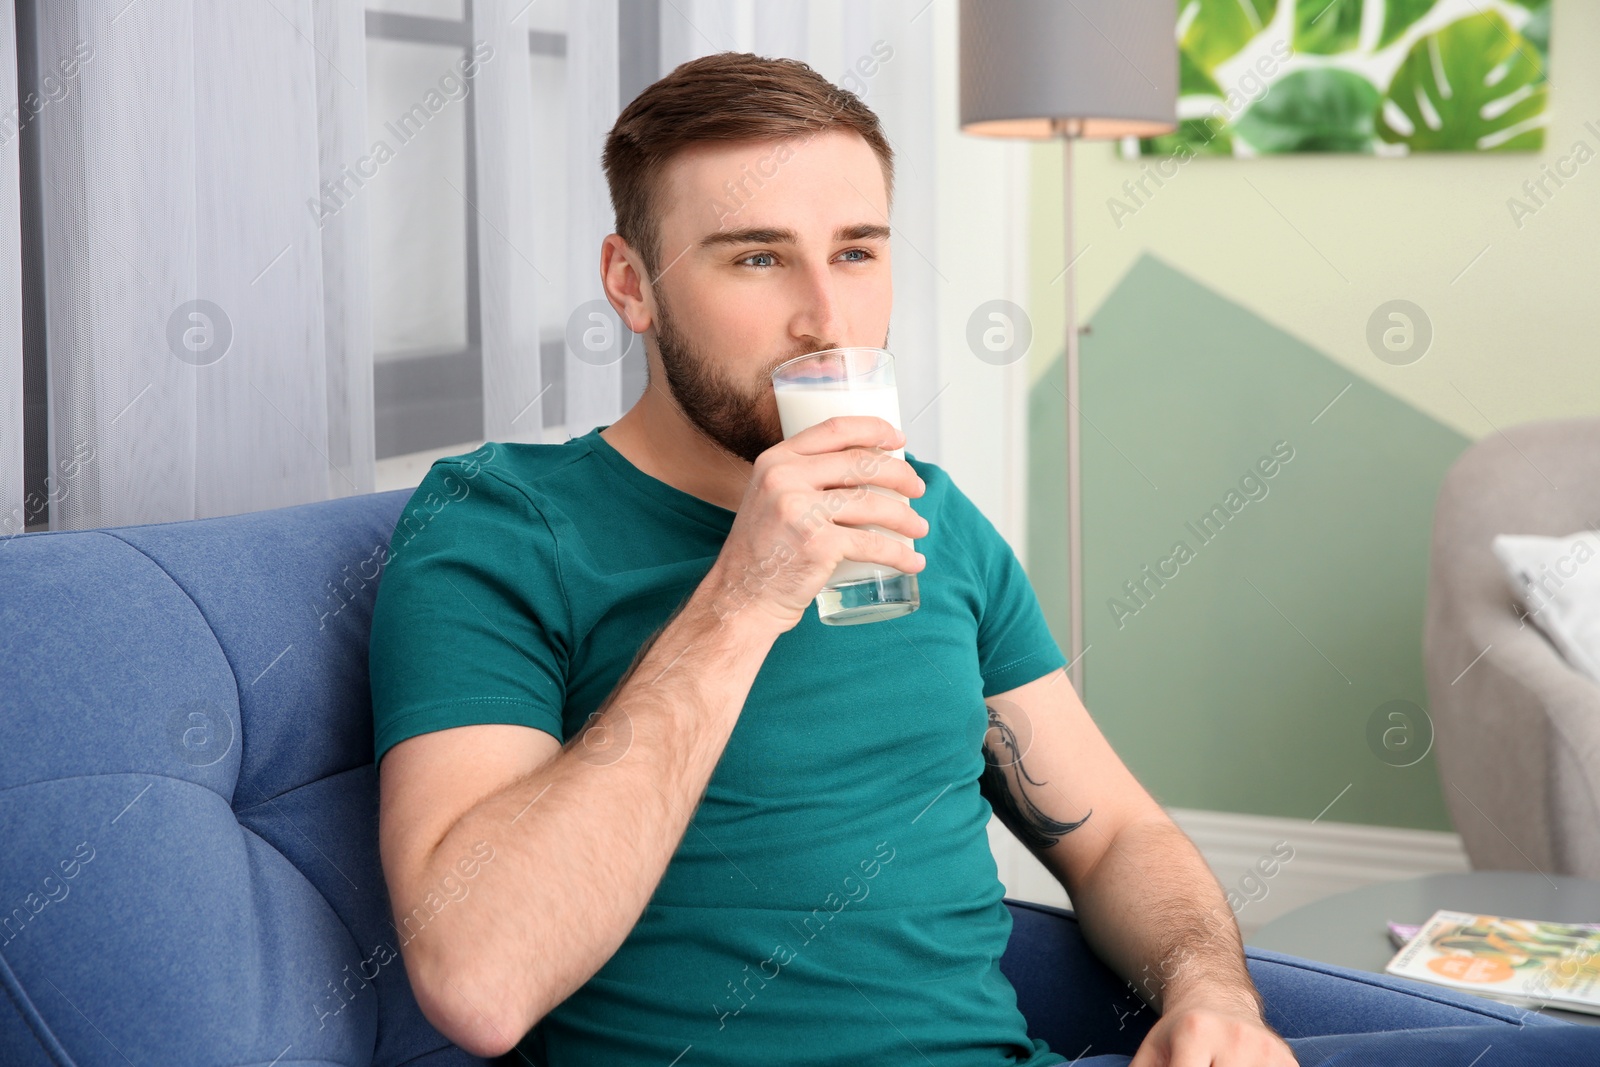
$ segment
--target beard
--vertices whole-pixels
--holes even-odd
[[[725,374],[674,326],[662,287],[657,286],[656,343],[667,381],[669,395],[700,434],[726,453],[753,465],[760,454],[784,440],[771,374],[781,363],[799,356],[840,347],[838,343],[819,342],[766,363],[748,384]],[[888,348],[888,329],[880,347]]]
[[[770,375],[773,368],[791,356],[768,363],[751,383],[743,383],[721,371],[674,328],[662,292],[658,286],[656,340],[670,396],[699,433],[728,454],[753,464],[760,454],[784,440]],[[795,355],[837,346],[825,345]]]

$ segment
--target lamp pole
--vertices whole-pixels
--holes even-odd
[[[962,131],[989,137],[1062,138],[1065,248],[1066,374],[1068,594],[1071,656],[1066,671],[1081,699],[1084,694],[1084,655],[1090,648],[1085,642],[1081,486],[1081,410],[1075,272],[1076,257],[1073,200],[1073,158],[1075,140],[1154,136],[1174,129],[1180,78],[1173,8],[1170,3],[1131,3],[1127,0],[1010,0],[1006,3],[959,0],[960,120]]]
[[[1065,247],[1066,265],[1064,271],[1066,326],[1065,368],[1066,384],[1068,560],[1070,646],[1068,675],[1081,701],[1084,697],[1084,629],[1080,426],[1079,345],[1074,267],[1075,247],[1073,185],[1073,161],[1074,141],[1083,134],[1082,118],[1058,118],[1051,119],[1052,134],[1061,137],[1064,147],[1063,166]]]

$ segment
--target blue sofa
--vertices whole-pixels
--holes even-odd
[[[400,958],[377,846],[377,792],[365,651],[381,553],[411,492],[403,490],[220,518],[89,531],[24,534],[0,541],[0,897],[0,1064],[239,1064],[446,1067],[483,1062],[449,1043],[420,1015]],[[1015,926],[1002,964],[1033,1032],[1070,1058],[1092,1039],[1095,1055],[1133,1052],[1150,1019],[1119,980],[1086,952],[1070,912],[1008,900]],[[1258,984],[1287,1009],[1316,995],[1304,962],[1251,949]],[[1438,1025],[1460,1013],[1440,996]],[[1352,1028],[1361,1028],[1362,1004],[1347,1005]]]

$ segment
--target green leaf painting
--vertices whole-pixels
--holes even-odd
[[[1183,160],[1191,155],[1213,155],[1230,156],[1234,154],[1231,132],[1227,125],[1200,119],[1183,119],[1175,131],[1152,138],[1152,154],[1164,156],[1176,156]]]
[[[1380,49],[1386,47],[1396,41],[1406,30],[1417,22],[1435,6],[1435,0],[1387,0],[1382,30],[1378,45]]]
[[[1436,33],[1417,41],[1393,78],[1385,101],[1407,119],[1400,130],[1390,123],[1387,111],[1380,113],[1377,132],[1387,142],[1404,143],[1414,150],[1498,150],[1539,149],[1543,143],[1543,126],[1526,126],[1545,111],[1548,89],[1537,50],[1497,12],[1489,11],[1453,22]]]
[[[1221,96],[1221,90],[1212,77],[1197,65],[1187,51],[1180,50],[1179,56],[1180,70],[1180,95],[1200,94]]]
[[[1539,0],[1539,2],[1529,2],[1521,4],[1530,10],[1532,16],[1521,28],[1522,35],[1539,50],[1541,57],[1547,62],[1549,43],[1551,0]]]
[[[1390,156],[1431,151],[1537,151],[1543,147],[1549,112],[1547,74],[1552,0],[1178,0],[1176,29],[1180,71],[1179,128],[1165,135],[1123,142],[1126,155],[1247,156],[1301,152],[1341,152]]]
[[[1357,46],[1362,24],[1363,0],[1298,0],[1295,6],[1294,47],[1297,52],[1331,54],[1349,51]]]
[[[1381,96],[1371,82],[1362,76],[1334,67],[1302,69],[1285,77],[1238,119],[1235,132],[1262,153],[1313,151],[1372,152],[1375,115]]]
[[[1183,0],[1179,6],[1179,27],[1184,30],[1179,39],[1180,49],[1199,70],[1209,73],[1215,66],[1236,54],[1272,20],[1279,0]]]

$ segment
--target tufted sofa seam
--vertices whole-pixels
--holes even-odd
[[[245,717],[243,711],[242,691],[237,670],[233,662],[210,620],[195,598],[180,581],[149,554],[119,535],[102,530],[88,531],[116,539],[148,560],[178,588],[204,622],[225,662],[235,680],[235,705],[238,715],[240,736],[241,770],[244,746]],[[362,764],[355,767],[333,772],[309,782],[300,783],[278,794],[258,799],[242,807],[235,807],[239,789],[239,778],[235,779],[233,797],[224,797],[236,815],[262,806],[299,789],[363,767],[368,764]]]
[[[96,530],[91,532],[103,535],[119,541],[149,561],[181,591],[204,621],[218,647],[235,678],[236,689],[238,686],[238,675],[209,618],[194,597],[176,577],[149,554],[123,537],[109,531]]]
[[[32,1032],[35,1038],[56,1063],[65,1067],[75,1067],[75,1062],[62,1045],[34,1005],[26,990],[22,986],[4,953],[0,951],[0,983],[4,984],[8,996]]]
[[[373,766],[369,761],[346,769],[333,771],[320,777],[293,786],[279,793],[243,807],[237,807],[233,809],[235,815],[239,816],[276,801],[302,789],[345,775],[361,771]]]
[[[363,953],[363,943],[350,924],[323,892],[281,849],[263,835],[259,830],[240,821],[238,825],[242,831],[248,832],[269,849],[284,859],[314,891],[350,939],[358,954]],[[324,859],[343,879],[350,880],[299,826],[285,814],[280,812],[286,823],[310,843]]]
[[[407,1067],[411,1064],[417,1063],[426,1059],[434,1056],[441,1052],[459,1048],[460,1047],[452,1043],[448,1043],[437,1048],[418,1055],[399,1064],[394,1067]]]
[[[323,902],[328,911],[345,931],[359,954],[362,950],[362,943],[341,914],[331,903],[324,892],[301,871],[282,851],[255,828],[239,823],[241,831],[247,832],[257,839],[264,846],[279,856],[294,869]],[[292,820],[285,819],[293,826]],[[304,832],[294,828],[304,836]]]
[[[120,535],[102,530],[92,531],[117,540],[146,559],[176,587],[189,602],[205,624],[235,681],[235,707],[238,713],[241,762],[241,771],[244,745],[244,717],[242,703],[242,688],[239,683],[239,676],[234,664],[209,618],[189,590],[176,577],[149,554]],[[238,781],[236,777],[233,789],[237,795]],[[227,797],[230,807],[234,801],[234,797]]]
[[[136,776],[159,777],[211,792],[226,803],[230,803],[228,798],[213,788],[191,780],[157,772],[133,769],[135,770],[93,772],[89,773],[68,775],[0,786],[0,793],[27,787],[101,777]]]

